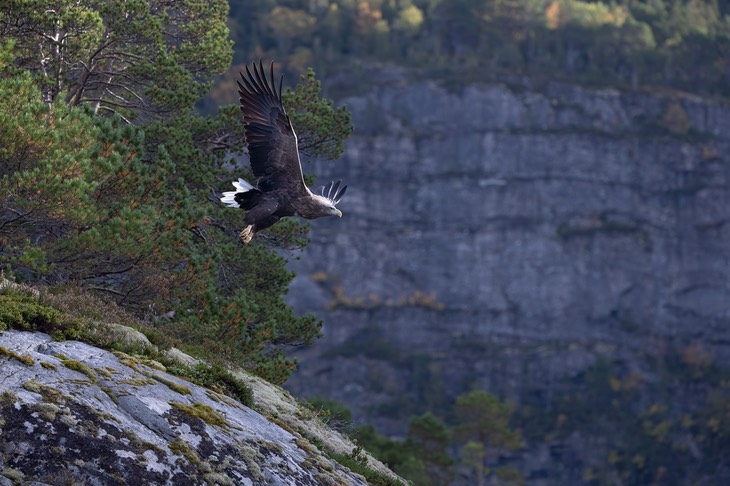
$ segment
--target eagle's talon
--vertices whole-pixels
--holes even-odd
[[[249,244],[253,237],[252,225],[249,225],[241,231],[239,236],[240,236],[244,244]]]

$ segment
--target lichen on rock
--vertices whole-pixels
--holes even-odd
[[[319,485],[326,476],[331,484],[366,485],[365,478],[336,463],[316,447],[301,447],[305,442],[302,436],[279,427],[257,412],[227,397],[145,364],[143,359],[108,351],[77,341],[54,342],[48,334],[10,330],[0,332],[0,346],[10,351],[0,356],[0,431],[0,482],[30,482],[96,485],[133,484],[195,484],[246,485],[277,484]],[[12,353],[29,357],[33,363],[20,362]]]

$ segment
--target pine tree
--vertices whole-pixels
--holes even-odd
[[[141,116],[166,116],[190,107],[205,93],[212,78],[229,67],[232,54],[226,23],[228,8],[226,0],[187,0],[183,2],[170,2],[162,0],[7,0],[0,15],[0,36],[15,41],[16,65],[36,74],[47,102],[53,102],[61,94],[72,106],[90,102],[95,112],[114,113],[129,120]]]
[[[450,439],[450,434],[443,422],[428,412],[412,419],[408,431],[407,442],[414,454],[421,462],[426,475],[429,479],[429,483],[435,486],[449,484],[452,478],[453,472],[451,468],[453,461],[446,452]]]
[[[111,297],[117,302],[153,319],[168,334],[209,355],[247,366],[276,383],[284,382],[296,364],[282,353],[282,346],[309,343],[319,335],[321,323],[312,316],[298,317],[282,298],[292,277],[276,248],[300,248],[306,244],[306,226],[295,220],[281,222],[262,234],[254,244],[242,246],[237,236],[244,213],[221,206],[214,194],[230,185],[232,167],[244,144],[243,127],[237,106],[223,106],[215,117],[197,116],[191,108],[204,92],[210,76],[225,69],[230,58],[230,44],[225,37],[225,2],[192,0],[173,8],[169,2],[116,1],[46,2],[35,0],[29,2],[13,1],[0,14],[0,30],[9,40],[0,50],[0,266],[20,280],[53,284],[75,282]],[[329,158],[337,158],[351,129],[348,112],[319,97],[319,83],[311,72],[298,89],[286,91],[285,100],[309,153]]]

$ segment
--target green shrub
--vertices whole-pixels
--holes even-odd
[[[43,332],[50,334],[59,340],[68,339],[77,339],[81,334],[82,330],[81,321],[36,301],[34,299],[6,293],[0,296],[0,330],[9,328],[23,330],[29,330]]]
[[[234,398],[244,405],[251,407],[253,406],[253,396],[251,388],[246,384],[237,378],[228,370],[220,364],[211,365],[206,363],[202,363],[195,366],[190,366],[172,365],[167,367],[168,372],[184,377],[197,384],[218,392],[225,394]]]

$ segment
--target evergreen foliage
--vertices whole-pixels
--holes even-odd
[[[584,484],[666,484],[670,485],[711,483],[725,473],[730,440],[730,370],[717,366],[710,351],[698,344],[684,344],[680,347],[661,345],[645,354],[640,370],[629,371],[624,363],[604,358],[597,361],[546,404],[543,397],[535,397],[540,403],[528,399],[518,406],[509,404],[485,390],[476,390],[459,395],[452,411],[442,410],[441,414],[452,416],[451,422],[445,424],[429,413],[412,418],[406,438],[400,441],[380,436],[371,426],[359,427],[352,432],[359,443],[401,475],[419,485],[448,485],[457,472],[467,477],[469,484],[529,484],[536,479],[526,475],[521,458],[522,451],[541,446],[559,449],[579,435],[595,448],[595,460],[584,464],[571,457],[564,458],[566,468],[578,470]]]
[[[520,448],[519,434],[512,429],[509,421],[513,408],[485,390],[477,390],[459,396],[453,412],[457,418],[455,424],[450,427],[430,412],[411,418],[406,439],[394,440],[378,434],[371,425],[356,427],[351,435],[372,454],[400,475],[416,484],[426,486],[444,486],[451,483],[459,469],[463,467],[469,468],[475,485],[490,474],[494,477],[510,476],[500,481],[506,484],[519,484],[522,480],[521,474],[499,464],[502,454]],[[339,411],[343,415],[343,406],[331,401],[317,400],[321,407]],[[458,460],[453,459],[449,452],[453,445],[461,451]],[[495,466],[492,471],[488,465]]]
[[[183,2],[170,2],[162,0],[63,0],[51,2],[47,0],[8,0],[0,13],[0,37],[14,39],[16,65],[35,74],[43,93],[43,101],[54,102],[60,95],[70,105],[91,104],[95,112],[106,111],[131,119],[140,116],[168,116],[195,103],[207,90],[207,86],[214,75],[223,71],[229,66],[232,53],[225,22],[228,11],[226,0],[187,0]]]
[[[430,483],[434,485],[441,484],[448,484],[453,476],[452,466],[454,462],[446,452],[451,440],[451,434],[442,421],[427,411],[425,414],[413,418],[410,423],[406,442],[411,445],[412,450],[422,463],[424,472]]]
[[[7,274],[26,282],[79,283],[152,320],[160,331],[183,342],[190,351],[243,365],[275,383],[284,383],[296,364],[284,355],[281,346],[311,343],[319,334],[321,323],[312,316],[297,317],[283,299],[293,274],[285,269],[285,259],[275,250],[306,245],[306,226],[294,220],[274,226],[252,245],[242,246],[237,235],[244,214],[219,205],[215,193],[228,187],[243,146],[243,129],[237,106],[222,106],[215,116],[202,117],[193,111],[194,103],[206,92],[213,75],[226,69],[232,55],[226,21],[227,3],[221,0],[192,0],[173,5],[169,2],[108,1],[54,2],[35,0],[11,2],[0,11],[0,33],[5,41],[0,47],[0,264]],[[351,131],[348,112],[319,97],[319,84],[311,71],[300,87],[287,91],[285,100],[312,155],[335,159],[343,149],[343,140]]]
[[[509,423],[512,412],[512,407],[502,401],[496,396],[483,390],[475,390],[458,397],[455,406],[456,417],[459,424],[456,429],[457,434],[463,441],[481,443],[486,447],[490,447],[499,450],[514,450],[520,448],[520,440],[519,435],[509,429]]]

